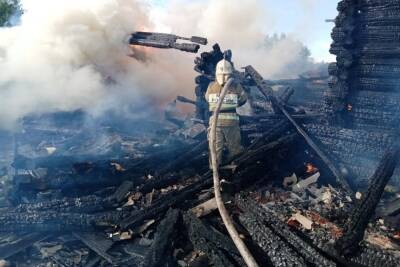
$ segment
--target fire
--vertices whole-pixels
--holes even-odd
[[[306,173],[313,174],[311,173],[316,173],[318,170],[318,168],[317,168],[313,165],[311,163],[307,163],[306,166]]]

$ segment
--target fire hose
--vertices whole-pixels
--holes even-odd
[[[222,90],[215,110],[211,120],[211,127],[209,143],[210,149],[211,161],[213,174],[214,192],[217,205],[219,211],[222,219],[227,230],[236,247],[243,258],[246,264],[250,267],[258,267],[258,265],[236,230],[232,220],[226,208],[222,199],[220,187],[220,181],[217,161],[216,142],[216,132],[217,122],[220,110],[224,99],[227,92],[227,90],[233,81],[233,78],[230,78],[226,83]]]

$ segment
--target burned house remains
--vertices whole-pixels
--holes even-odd
[[[249,95],[249,104],[239,110],[245,150],[234,159],[235,168],[221,171],[221,175],[231,181],[226,205],[242,238],[260,266],[400,266],[400,183],[397,165],[399,157],[400,79],[400,51],[398,46],[400,26],[399,0],[341,0],[338,5],[338,14],[332,34],[331,53],[337,56],[337,62],[329,65],[329,75],[303,75],[297,79],[273,81],[264,79],[253,66],[237,69],[235,75]],[[178,101],[195,106],[195,117],[183,120],[166,113],[166,121],[139,121],[135,118],[122,123],[111,116],[88,126],[85,112],[47,114],[25,118],[22,131],[14,135],[1,133],[0,178],[0,266],[245,266],[244,261],[227,233],[218,213],[212,189],[213,183],[208,163],[207,121],[208,115],[204,93],[214,76],[215,64],[225,56],[234,61],[234,52],[224,51],[216,43],[211,51],[202,53],[195,61],[195,69],[200,75],[196,77],[195,100],[178,97]],[[196,43],[188,46],[176,45],[177,36],[136,32],[130,41],[131,45],[142,45],[196,52],[207,40],[197,37],[183,39]]]

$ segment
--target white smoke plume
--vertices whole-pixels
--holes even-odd
[[[193,70],[194,55],[170,50],[160,50],[148,48],[138,48],[136,53],[145,54],[145,61],[126,56],[132,53],[125,41],[129,34],[138,30],[166,30],[172,33],[191,36],[196,35],[208,37],[211,44],[218,41],[223,49],[232,49],[236,66],[254,65],[267,77],[294,77],[312,64],[302,53],[303,46],[291,37],[273,42],[272,46],[266,47],[266,32],[269,23],[273,23],[272,15],[264,8],[261,0],[235,1],[230,0],[184,1],[170,1],[165,9],[155,18],[151,6],[139,0],[22,0],[22,6],[25,11],[18,26],[0,29],[0,129],[11,129],[18,125],[18,121],[26,115],[60,111],[70,111],[81,109],[97,114],[112,108],[123,111],[128,107],[135,107],[135,112],[148,112],[162,107],[161,103],[174,98],[178,93],[192,97],[194,85],[193,79],[196,74]]]
[[[157,14],[161,22],[157,24],[162,29],[173,31],[183,35],[195,34],[207,37],[211,43],[218,42],[223,49],[232,49],[235,66],[241,66],[252,65],[268,79],[291,78],[296,78],[299,74],[315,67],[309,55],[305,54],[305,46],[297,40],[295,36],[287,35],[283,38],[268,38],[266,34],[274,34],[268,30],[273,27],[277,20],[288,19],[275,17],[268,9],[268,3],[274,1],[256,0],[239,1],[235,0],[214,0],[189,2],[184,0],[171,0],[167,6],[168,12]],[[298,11],[307,14],[306,9],[312,9],[316,4],[316,0],[298,0],[305,9]],[[305,35],[313,28],[305,26],[310,20],[305,16],[303,21],[304,25],[301,30]]]
[[[133,53],[125,42],[129,34],[137,30],[150,30],[152,25],[147,16],[149,7],[140,1],[113,0],[24,0],[21,5],[25,11],[19,26],[0,29],[0,128],[14,128],[18,120],[27,115],[58,111],[68,111],[83,109],[93,112],[100,112],[113,107],[120,108],[133,103],[138,107],[138,111],[145,107],[157,104],[176,92],[177,78],[168,65],[160,59],[166,58],[165,51],[156,56],[150,49],[146,49],[148,60],[144,62],[127,56]]]

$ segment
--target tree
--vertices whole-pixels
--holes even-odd
[[[19,0],[0,0],[0,26],[7,26],[9,21],[12,16],[16,14],[21,13],[21,9],[20,5]]]

